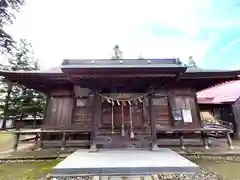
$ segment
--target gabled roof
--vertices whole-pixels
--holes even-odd
[[[228,103],[235,102],[240,96],[240,80],[232,80],[234,81],[230,81],[220,84],[217,85],[198,92],[197,95],[198,102],[202,104],[215,104]]]

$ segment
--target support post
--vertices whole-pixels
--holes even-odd
[[[16,151],[19,143],[20,133],[15,133],[15,137],[14,141],[13,150]]]
[[[62,144],[61,147],[62,145],[61,150],[63,150],[65,149],[66,141],[66,134],[67,133],[63,132],[62,140]]]
[[[201,132],[201,135],[204,147],[206,148],[204,149],[209,149],[208,142],[206,139],[206,134],[203,132]]]
[[[92,152],[96,152],[97,150],[96,139],[98,128],[98,120],[99,118],[98,113],[100,109],[100,105],[101,101],[100,100],[100,96],[93,92],[90,96],[91,96],[92,100],[92,128],[91,135],[90,150],[88,151]]]
[[[39,141],[40,141],[39,149],[40,151],[43,147],[43,132],[40,132],[39,135],[40,135],[39,139],[40,137]]]
[[[180,143],[182,151],[183,150],[185,150],[184,142],[183,133],[181,132],[179,133],[180,139]]]
[[[229,131],[226,132],[227,142],[230,149],[233,149],[232,140],[230,136],[230,135]]]
[[[37,133],[36,132],[35,139],[35,145],[39,144],[38,143],[39,138],[39,134]]]
[[[153,114],[152,107],[153,106],[152,99],[152,92],[151,90],[148,96],[149,104],[148,102],[149,108],[148,107],[149,113],[149,120],[151,124],[151,133],[152,145],[151,150],[156,150],[158,149],[157,142],[156,129],[156,125],[155,118],[153,118]]]

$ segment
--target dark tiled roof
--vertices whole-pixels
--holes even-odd
[[[120,59],[116,60],[110,59],[90,59],[86,60],[72,59],[65,59],[62,64],[61,68],[172,68],[185,67],[183,66],[177,62],[177,59]]]
[[[207,72],[205,73],[210,72],[228,72],[233,70],[226,70],[212,69],[206,69],[195,67],[188,67],[186,71],[186,73],[195,73],[204,72],[202,73]]]

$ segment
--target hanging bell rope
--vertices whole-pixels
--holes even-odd
[[[133,129],[132,114],[132,106],[130,103],[129,107],[129,111],[130,121],[130,138],[132,138],[133,140],[134,136]]]
[[[101,94],[97,92],[94,93],[98,94],[101,97],[106,100],[111,104],[111,108],[112,112],[111,111],[112,129],[112,134],[114,134],[115,127],[114,126],[114,107],[115,103],[114,103],[115,101],[118,106],[122,105],[121,106],[122,116],[121,135],[124,136],[125,136],[124,118],[124,107],[128,106],[127,105],[127,103],[129,104],[129,108],[130,124],[130,138],[134,138],[133,128],[132,111],[132,105],[137,105],[139,101],[141,103],[144,101],[142,100],[146,95],[147,97],[148,93],[146,93],[140,96],[134,98],[124,99],[119,99],[106,96]]]
[[[121,116],[122,120],[121,118],[122,122],[121,125],[122,123],[121,130],[121,134],[124,138],[125,134],[124,123],[124,105],[122,102],[121,107]]]
[[[111,105],[112,103],[112,134],[114,134],[114,110],[113,112],[114,108],[114,102],[112,101]]]

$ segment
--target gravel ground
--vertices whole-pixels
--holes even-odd
[[[215,173],[202,171],[200,174],[196,175],[192,175],[174,174],[168,174],[166,173],[158,174],[158,179],[161,180],[224,180],[216,174]],[[50,178],[40,179],[43,180],[89,180],[92,178],[90,177],[64,177],[62,178]],[[111,180],[111,178],[109,179]]]

